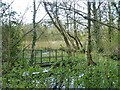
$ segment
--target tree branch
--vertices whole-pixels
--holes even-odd
[[[15,45],[16,46],[26,35],[33,31],[33,29],[29,31],[22,36],[12,47],[13,49]]]
[[[67,8],[62,6],[61,8],[60,6],[58,7],[64,10],[71,10],[71,11],[76,13],[81,16],[85,19],[98,22],[98,23],[106,26],[109,27],[113,28],[118,30],[118,27],[112,26],[108,24],[104,23],[100,21],[89,17],[84,15],[81,13],[80,12],[80,11],[73,8],[71,9]],[[81,12],[82,12],[82,11],[81,10]]]

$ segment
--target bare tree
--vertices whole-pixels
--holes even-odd
[[[53,16],[55,16],[55,17],[52,17],[52,15],[51,15],[50,11],[48,10],[47,5],[52,5],[50,3],[47,3],[47,2],[43,2],[44,3],[45,9],[51,19],[53,23],[57,29],[61,34],[63,37],[67,47],[70,48],[70,44],[66,34],[66,35],[64,27],[61,24],[60,20],[59,20],[59,17],[58,17],[57,12],[58,10],[56,10],[55,12],[52,13],[55,14],[56,13],[56,15],[53,15]],[[55,6],[51,6],[51,8],[55,7]],[[58,9],[58,8],[55,8]],[[57,6],[56,7],[57,7]]]
[[[120,33],[120,0],[118,3],[118,29]]]
[[[112,25],[113,19],[112,18],[111,5],[108,1],[108,11],[109,9],[108,13],[109,21],[109,25]],[[112,32],[112,28],[110,27],[109,26],[108,33],[109,37],[109,41],[111,44],[111,40],[112,34],[111,36]]]
[[[92,60],[91,49],[91,21],[92,20],[88,19],[88,39],[87,37],[88,41],[87,50],[87,55],[88,65],[92,65],[90,64],[96,65],[96,63]],[[91,7],[91,2],[88,1],[87,4],[88,2],[88,18],[91,18],[91,11],[90,13]]]
[[[94,21],[93,21],[94,35],[95,45],[97,53],[98,51],[100,47],[99,48],[100,42],[100,36],[99,38],[100,34],[99,31],[100,33],[100,28],[98,22]],[[97,16],[98,9],[96,7],[96,2],[94,0],[93,5],[93,15],[95,20],[98,20],[98,14]]]
[[[36,16],[36,7],[35,0],[33,0],[33,36],[32,41],[32,45],[31,49],[32,47],[31,58],[30,65],[32,65],[33,64],[35,51],[36,38],[37,37],[36,30],[35,20]]]

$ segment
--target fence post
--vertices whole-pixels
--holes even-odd
[[[51,59],[51,53],[49,49],[49,63]]]
[[[63,61],[63,49],[62,51],[62,55],[61,56]]]
[[[42,50],[40,50],[40,58],[42,64]]]
[[[68,58],[69,60],[71,55],[72,57],[72,53],[71,49],[68,49],[67,54],[68,54]]]
[[[55,51],[55,56],[57,62],[57,48]]]
[[[23,60],[24,58],[24,48],[23,50]]]
[[[34,51],[35,57],[35,65],[36,63],[36,50]]]

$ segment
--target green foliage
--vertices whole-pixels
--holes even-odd
[[[19,41],[20,37],[21,38],[19,29],[15,26],[10,26],[6,24],[2,26],[3,28],[2,34],[3,38],[2,36],[3,40],[3,44],[2,42],[3,48],[2,46],[3,50],[3,53],[2,51],[3,59],[2,57],[3,61],[10,61],[11,63],[11,64],[15,62],[13,61],[17,59],[15,58],[18,58],[20,54],[19,54],[21,46],[20,47],[21,43],[21,42],[16,43],[18,42],[16,41]]]
[[[16,66],[8,73],[3,75],[2,80],[3,78],[3,88],[7,88],[5,87],[12,88],[48,88],[53,88],[53,81],[54,83],[56,82],[58,83],[58,87],[62,88],[62,85],[63,81],[66,88],[70,88],[72,82],[74,81],[73,86],[74,84],[74,88],[95,88],[118,88],[118,65],[117,61],[114,61],[107,58],[104,58],[100,56],[99,60],[97,62],[96,60],[97,64],[96,66],[87,66],[86,62],[85,57],[84,55],[80,55],[79,57],[70,57],[68,60],[67,58],[62,62],[61,62],[60,66],[56,67],[52,66],[51,68],[42,68],[38,65],[32,66],[28,66],[26,61],[23,64],[23,60],[21,60],[15,63]],[[49,71],[48,72],[44,72],[45,69],[49,69]]]
[[[92,46],[90,49],[92,50],[93,60],[98,64],[95,66],[87,66],[86,61],[87,63],[85,55],[81,54],[77,54],[76,57],[72,57],[66,58],[61,62],[59,66],[55,66],[55,63],[52,67],[48,68],[43,68],[38,65],[30,66],[29,67],[28,60],[20,60],[19,56],[21,55],[19,52],[21,48],[21,42],[15,43],[21,39],[21,33],[19,24],[17,19],[15,18],[16,12],[11,10],[7,10],[7,9],[9,5],[8,5],[4,3],[0,3],[0,9],[4,12],[0,12],[0,16],[3,24],[2,27],[3,33],[2,31],[3,41],[3,48],[2,58],[4,62],[3,63],[3,68],[2,66],[3,71],[2,82],[2,87],[5,88],[52,88],[53,86],[53,82],[57,84],[58,84],[59,89],[60,87],[61,89],[63,82],[66,88],[70,88],[72,82],[74,88],[120,88],[120,86],[118,86],[118,81],[119,77],[118,72],[118,61],[114,61],[113,59],[117,59],[117,56],[116,49],[119,45],[118,42],[118,38],[119,40],[117,29],[114,33],[112,29],[111,36],[111,42],[109,42],[110,40],[109,39],[108,28],[104,27],[105,26],[99,25],[103,28],[100,28],[99,37],[99,41],[98,46],[99,47],[95,46],[95,38],[93,38],[93,34],[91,31],[92,43],[91,41]],[[37,41],[36,47],[38,44],[39,48],[49,48],[51,46],[55,48],[56,45],[58,47],[61,43],[61,48],[64,48],[63,39],[61,36],[61,34],[57,31],[55,27],[51,25],[52,21],[48,21],[44,24],[36,25],[37,35],[39,38],[38,43]],[[84,29],[83,34],[82,34],[78,32],[77,33],[80,39],[83,44],[83,47],[86,48],[86,33],[87,33]],[[32,24],[28,24],[23,26],[23,34],[32,29]],[[25,36],[24,40],[28,41],[28,43],[31,43],[32,38],[32,34],[30,32],[29,36]],[[111,57],[105,57],[101,55],[104,54]],[[48,59],[44,59],[45,62],[49,61]],[[49,69],[48,73],[47,71],[46,73],[45,69]],[[71,28],[70,33],[72,33],[73,32]],[[40,59],[35,60],[39,62]],[[100,55],[102,56],[98,56],[98,54],[102,54]],[[56,44],[60,43],[58,46]],[[55,61],[55,59],[50,60]],[[50,44],[50,40],[52,44]],[[57,63],[60,61],[55,62]],[[26,43],[25,46],[27,46]],[[74,25],[70,26],[71,27]],[[53,41],[58,41],[56,42]]]
[[[87,67],[87,68],[84,74],[86,74],[79,80],[83,82],[86,88],[118,88],[118,67],[117,65],[118,63],[114,61],[110,60],[108,62],[108,59],[100,58],[99,59],[99,63],[98,61],[97,66],[91,66]]]
[[[2,53],[3,69],[3,74],[8,72],[10,71],[13,66],[14,68],[15,63],[14,62],[19,58],[20,54],[21,45],[21,41],[19,42],[18,42],[21,38],[20,24],[19,23],[17,18],[16,20],[16,14],[17,14],[16,12],[9,9],[8,8],[9,5],[4,3],[0,3],[1,4],[0,9],[1,9],[5,12],[1,12],[2,16],[1,15],[2,23],[2,27],[1,25],[2,31]],[[11,8],[10,6],[9,8]]]

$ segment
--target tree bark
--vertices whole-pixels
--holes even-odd
[[[118,38],[120,37],[120,0],[118,3]],[[120,39],[118,39],[118,55],[118,60],[120,60]]]
[[[33,32],[32,45],[32,49],[31,56],[30,65],[33,65],[34,58],[35,50],[36,38],[37,37],[36,30],[35,21],[36,13],[36,9],[35,0],[33,0],[33,11],[34,9],[33,14]]]
[[[55,27],[57,28],[57,30],[61,33],[62,36],[62,35],[66,44],[67,48],[70,48],[70,44],[69,44],[69,41],[67,37],[63,27],[61,26],[60,21],[58,20],[58,17],[56,18],[56,22],[54,21],[54,19],[53,19],[52,15],[50,13],[47,7],[47,3],[46,2],[43,2],[44,3],[45,9],[50,18],[50,17]],[[56,23],[56,22],[58,22]],[[58,23],[58,25],[57,24]]]
[[[80,49],[79,44],[77,40],[77,32],[76,21],[75,22],[76,18],[76,13],[74,11],[74,35],[76,44],[76,48],[79,49]],[[74,2],[74,9],[75,7],[75,0]]]
[[[109,2],[108,1],[108,6],[109,12],[108,10],[109,20],[109,25],[111,26],[113,21],[112,20],[111,6]],[[108,29],[108,36],[110,44],[111,44],[111,40],[112,34],[111,36],[112,32],[112,28],[110,26]]]
[[[87,56],[88,66],[91,65],[96,65],[96,63],[92,60],[91,49],[91,31],[90,33],[91,27],[91,21],[92,20],[88,19],[88,39],[87,52]],[[90,13],[91,5],[91,4],[88,0],[87,4],[88,2],[88,18],[91,18],[91,11]]]
[[[98,22],[94,21],[93,20],[94,33],[94,37],[96,50],[96,52],[97,54],[100,47],[99,44],[100,46],[100,37],[99,39],[100,32],[99,34],[100,30],[100,29],[98,25]],[[93,5],[93,11],[94,19],[97,20],[98,20],[97,12],[96,3],[94,0]]]

